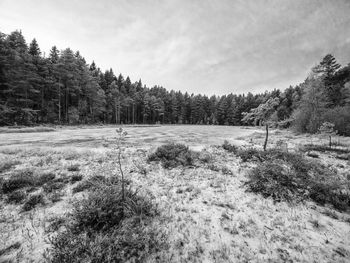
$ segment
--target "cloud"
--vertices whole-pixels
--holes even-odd
[[[219,1],[203,0],[147,0],[61,1],[45,0],[19,1],[1,0],[0,5],[0,31],[7,33],[20,28],[29,41],[36,36],[42,49],[47,52],[53,44],[61,48],[70,47],[81,52],[89,62],[93,60],[103,69],[113,68],[117,72],[128,75],[135,81],[142,77],[143,83],[150,86],[158,84],[170,89],[186,91],[190,93],[221,94],[232,92],[242,93],[250,91],[259,92],[276,88],[283,89],[303,81],[311,67],[320,61],[325,54],[333,53],[341,64],[350,62],[349,32],[350,34],[350,2],[346,0],[333,1],[327,0],[267,0],[263,1],[247,0],[223,0]]]

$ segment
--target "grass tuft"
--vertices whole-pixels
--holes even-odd
[[[79,171],[80,171],[80,169],[79,164],[73,164],[69,166],[68,165],[67,170],[72,172]]]
[[[70,181],[72,184],[73,184],[77,182],[82,180],[83,178],[84,177],[80,174],[76,175],[71,176]]]
[[[5,160],[0,163],[0,173],[2,173],[6,171],[11,169],[13,167],[21,163],[19,161],[11,160]]]
[[[14,191],[21,188],[30,186],[34,186],[36,182],[35,183],[35,179],[33,176],[33,171],[29,169],[23,169],[25,170],[20,170],[15,172],[9,179],[5,180],[4,181],[2,185],[2,192],[6,194]]]

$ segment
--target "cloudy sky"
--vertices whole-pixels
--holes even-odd
[[[29,43],[34,36],[38,41],[42,51],[47,53],[54,44],[60,49],[68,47],[80,51],[89,64],[93,59],[102,70],[112,68],[116,74],[129,75],[133,81],[140,79],[149,86],[161,85],[166,88],[210,95],[215,94],[220,95],[230,93],[262,92],[276,88],[284,89],[303,81],[311,67],[318,63],[326,53],[332,53],[343,66],[350,62],[350,0],[180,0],[15,0],[0,0],[0,31],[6,34],[20,28]]]

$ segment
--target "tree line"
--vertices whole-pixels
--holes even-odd
[[[324,118],[334,113],[327,110],[332,109],[336,112],[343,112],[349,105],[349,65],[343,68],[337,63],[332,55],[327,55],[304,82],[294,87],[291,86],[283,91],[276,89],[272,91],[256,94],[231,94],[220,96],[209,96],[178,91],[169,91],[161,86],[148,87],[139,80],[133,83],[128,76],[124,78],[123,74],[115,75],[112,69],[103,71],[93,62],[89,65],[79,51],[75,52],[69,48],[59,50],[56,46],[52,47],[47,57],[43,55],[35,38],[28,44],[20,31],[15,31],[7,35],[0,32],[0,125],[30,125],[50,123],[55,124],[91,124],[95,123],[134,124],[198,124],[243,125],[247,124],[242,119],[244,115],[270,99],[278,99],[278,104],[270,118],[279,125],[286,127],[298,120],[297,127],[302,131],[314,132],[314,127]],[[310,121],[306,115],[306,111],[312,113]]]

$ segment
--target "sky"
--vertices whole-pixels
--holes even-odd
[[[48,54],[51,47],[55,44],[60,50],[69,47],[75,51],[79,50],[89,64],[94,61],[103,71],[112,68],[116,75],[122,73],[124,77],[129,76],[133,82],[140,79],[148,86],[159,85],[169,90],[173,89],[196,94],[217,95],[232,93],[262,92],[275,89],[284,89],[301,83],[306,77],[312,67],[319,63],[326,54],[332,53],[343,66],[350,62],[350,0],[114,0],[0,0],[0,31],[7,34],[17,29],[21,30],[28,43],[35,37],[42,51]]]

